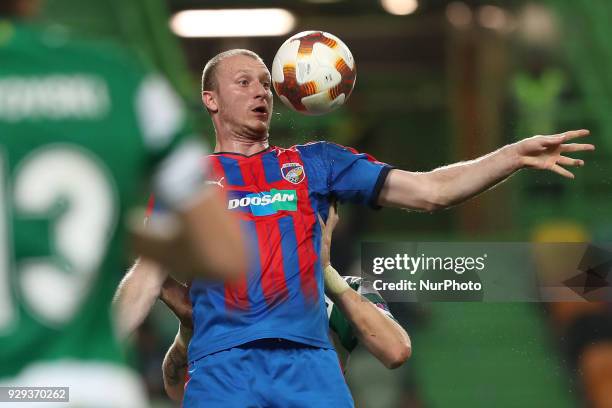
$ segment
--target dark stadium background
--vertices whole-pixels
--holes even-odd
[[[610,199],[612,190],[612,51],[608,43],[612,35],[612,4],[605,0],[495,1],[465,1],[419,0],[419,9],[407,16],[388,15],[377,0],[298,1],[110,0],[47,0],[43,20],[85,37],[100,38],[127,44],[165,73],[186,100],[199,130],[212,142],[212,129],[199,101],[199,74],[206,60],[223,49],[242,47],[257,51],[269,65],[285,37],[180,39],[169,30],[168,20],[173,13],[190,8],[283,7],[298,17],[293,33],[313,28],[328,31],[340,37],[351,49],[358,65],[357,86],[347,106],[323,117],[305,117],[286,110],[277,99],[271,134],[272,143],[285,146],[323,138],[354,147],[402,169],[423,170],[477,156],[524,137],[575,128],[590,128],[598,150],[587,158],[587,167],[575,171],[577,178],[569,182],[551,173],[523,171],[495,190],[460,207],[433,214],[409,213],[396,210],[373,211],[345,206],[341,210],[342,224],[335,237],[332,261],[342,273],[355,273],[361,240],[504,241],[611,239]],[[552,304],[454,303],[394,304],[390,307],[413,338],[414,356],[400,370],[388,371],[364,352],[355,352],[348,378],[359,407],[548,407],[597,406],[612,406],[610,347],[602,331],[609,320],[606,305],[582,303]],[[176,321],[159,305],[138,335],[131,358],[146,380],[156,407],[172,406],[164,396],[160,367],[165,350],[174,336]],[[597,343],[588,354],[581,345]]]

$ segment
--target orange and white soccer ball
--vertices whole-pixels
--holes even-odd
[[[306,31],[293,36],[283,43],[275,56],[272,67],[272,80],[275,91],[284,104],[295,111],[312,115],[328,113],[345,103],[352,91],[356,80],[356,65],[350,50],[340,39],[333,35],[322,31]]]

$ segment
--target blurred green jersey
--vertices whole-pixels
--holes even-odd
[[[124,215],[147,188],[148,178],[158,162],[166,163],[178,150],[178,141],[185,133],[185,113],[178,98],[164,80],[152,74],[130,55],[108,45],[75,41],[60,33],[40,30],[23,24],[0,19],[0,362],[0,379],[15,375],[34,362],[68,360],[123,363],[120,346],[114,335],[110,306],[114,292],[126,269]]]

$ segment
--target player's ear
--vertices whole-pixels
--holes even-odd
[[[202,94],[202,101],[205,107],[211,112],[216,112],[218,111],[218,107],[216,95],[215,95],[214,91],[203,91]]]

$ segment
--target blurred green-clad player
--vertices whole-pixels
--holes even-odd
[[[126,264],[126,213],[149,182],[166,207],[177,216],[180,235],[197,254],[196,265],[206,265],[208,276],[225,277],[238,273],[244,266],[240,251],[239,227],[226,216],[221,199],[204,187],[206,174],[201,162],[204,148],[187,136],[183,107],[169,85],[161,78],[150,73],[125,53],[109,46],[78,42],[29,25],[20,19],[36,9],[34,1],[1,0],[0,14],[0,386],[69,386],[71,406],[104,407],[140,407],[148,405],[138,377],[125,367],[109,306]],[[161,255],[178,242],[156,242],[155,253]]]

